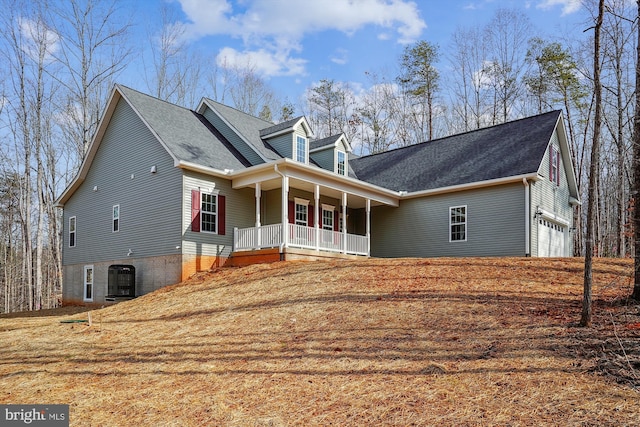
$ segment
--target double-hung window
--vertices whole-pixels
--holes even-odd
[[[337,151],[337,173],[341,175],[346,175],[346,153],[342,151]]]
[[[296,139],[295,156],[295,160],[303,163],[307,163],[307,139],[301,136],[297,136]]]
[[[76,246],[76,216],[73,216],[69,218],[69,247],[72,248]]]
[[[201,224],[200,231],[206,232],[217,233],[217,207],[218,203],[217,198],[217,194],[201,192],[201,208],[200,212]]]
[[[457,206],[455,207],[450,207],[450,218],[449,222],[450,234],[450,242],[459,241],[467,241],[467,217],[466,206]]]
[[[119,205],[114,205],[112,211],[112,232],[119,232],[120,207]]]
[[[308,226],[308,208],[309,202],[306,200],[295,198],[295,224],[299,225]]]

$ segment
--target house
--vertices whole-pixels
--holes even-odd
[[[561,111],[557,111],[369,156],[357,157],[343,134],[317,140],[304,116],[277,124],[267,122],[206,98],[192,111],[116,84],[78,175],[57,200],[64,213],[63,278],[65,303],[103,303],[116,297],[140,295],[182,280],[199,271],[218,266],[285,259],[363,256],[383,257],[488,256],[568,256],[572,255],[573,209],[580,203]]]

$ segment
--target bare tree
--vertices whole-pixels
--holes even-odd
[[[83,158],[97,126],[104,103],[113,83],[113,78],[124,69],[131,54],[131,48],[127,47],[127,37],[130,26],[128,18],[119,13],[116,0],[71,0],[59,3],[54,12],[54,18],[58,24],[56,30],[61,35],[59,52],[55,56],[66,70],[59,78],[67,93],[64,109],[68,119],[63,125],[63,130],[67,138],[76,142],[79,163]]]
[[[587,232],[585,244],[586,250],[585,258],[584,285],[582,305],[582,311],[580,323],[581,326],[590,326],[592,317],[592,284],[593,280],[592,271],[592,259],[594,255],[594,231],[596,219],[596,209],[597,187],[599,179],[600,157],[600,142],[602,106],[602,88],[600,80],[600,66],[601,56],[600,49],[601,29],[603,21],[604,9],[604,0],[599,0],[598,12],[594,29],[594,49],[593,53],[595,109],[593,136],[593,142],[591,150],[591,161],[589,177],[587,217]]]
[[[514,10],[504,9],[499,9],[485,29],[489,51],[488,61],[486,66],[494,93],[493,123],[505,122],[513,115],[512,111],[517,108],[517,102],[521,99],[522,91],[521,81],[526,68],[525,56],[527,43],[532,34],[532,26],[527,16]]]
[[[488,54],[485,40],[479,28],[471,29],[458,29],[454,32],[449,59],[452,69],[451,74],[454,98],[452,102],[452,111],[455,115],[452,121],[456,123],[461,121],[461,126],[456,126],[457,131],[467,131],[479,128],[487,124],[488,114],[486,88],[489,77],[486,73],[485,63]]]
[[[190,50],[185,38],[185,26],[179,21],[175,9],[166,3],[161,6],[161,27],[159,32],[152,32],[150,36],[150,50],[152,66],[146,68],[145,78],[149,91],[156,97],[179,105],[188,106],[194,105],[199,94],[201,75],[201,61],[196,52]]]
[[[634,285],[631,297],[637,301],[640,301],[640,208],[639,204],[640,196],[640,95],[640,63],[640,26],[638,20],[640,20],[640,0],[637,0],[637,13],[636,17],[637,29],[636,56],[635,71],[635,85],[636,91],[633,141],[633,170],[634,174],[633,189],[633,194],[635,202],[635,207],[633,212],[634,240],[635,253],[634,256]]]

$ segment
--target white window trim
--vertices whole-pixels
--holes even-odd
[[[117,204],[112,206],[112,232],[114,233],[119,232],[120,226],[120,206],[121,205]],[[116,230],[115,223],[116,225],[115,221],[119,221],[117,223],[118,225]],[[115,212],[117,207],[117,212],[118,214],[116,218]]]
[[[69,237],[68,235],[69,241],[68,239],[69,248],[72,248],[76,247],[77,243],[77,221],[76,216],[72,216],[70,217],[69,218],[69,225],[68,223],[69,229]],[[72,233],[74,237],[73,241],[74,245],[71,245],[71,237]],[[73,230],[72,232],[71,225],[72,219],[74,224]]]
[[[83,286],[82,290],[83,294],[83,302],[93,302],[94,298],[95,286],[95,272],[94,265],[83,265]],[[87,293],[87,286],[90,282],[87,282],[87,269],[92,271],[91,275],[91,279],[92,279],[90,283],[91,287],[91,297],[89,298],[86,297]]]
[[[331,205],[322,204],[320,228],[324,230],[333,231],[335,226],[334,222],[335,222],[334,218],[335,212],[335,206]],[[325,228],[324,219],[324,211],[331,212],[331,228]]]
[[[336,150],[336,164],[335,169],[336,173],[343,176],[347,176],[348,174],[348,158],[345,151],[341,150]],[[344,155],[344,170],[342,174],[339,169],[340,162],[339,160],[340,154]]]
[[[301,135],[296,135],[295,141],[294,144],[294,152],[293,159],[299,162],[307,164],[308,162],[308,156],[309,148],[308,139],[305,137]],[[305,150],[305,152],[303,156],[304,158],[301,162],[298,158],[298,144],[300,143],[300,139],[304,140]]]
[[[204,189],[199,189],[200,193],[200,232],[204,233],[213,234],[218,234],[219,220],[218,214],[219,208],[219,201],[218,197],[219,193],[219,190],[207,191],[202,190]],[[203,201],[202,199],[203,195],[209,195],[215,197],[215,212],[205,211],[203,208]],[[205,214],[213,214],[215,217],[215,231],[205,230],[203,226],[203,219]]]
[[[309,200],[305,199],[297,198],[298,197],[294,198],[294,224],[297,225],[301,225],[308,226],[309,216]],[[306,208],[306,221],[303,225],[298,223],[297,214],[296,216],[297,212],[296,206],[298,205],[305,206]]]
[[[449,243],[466,242],[468,238],[468,210],[467,205],[460,205],[456,206],[450,206],[448,211],[449,217],[449,229],[448,227]],[[452,225],[459,225],[463,224],[466,225],[465,227],[464,239],[454,240],[452,238]],[[465,218],[465,222],[453,223],[452,221],[451,216],[453,209],[464,208]]]
[[[554,183],[555,185],[559,186],[561,177],[560,176],[561,159],[560,158],[560,151],[555,145],[550,145],[549,156],[550,167],[551,171],[550,181]],[[555,174],[552,172],[555,171]]]

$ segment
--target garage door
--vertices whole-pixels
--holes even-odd
[[[563,225],[541,218],[538,222],[538,256],[543,257],[561,257],[568,256],[565,252],[565,244],[566,240],[565,235],[567,231],[567,227]]]

